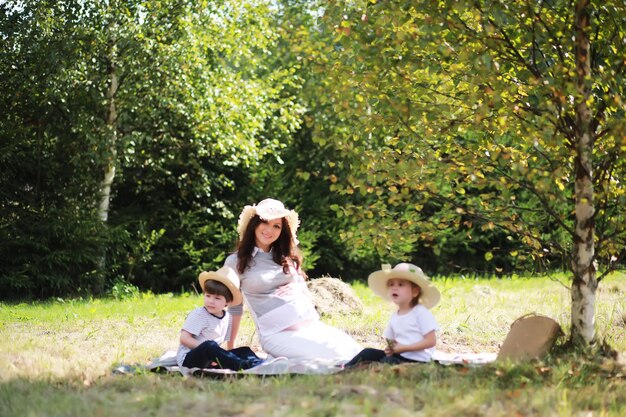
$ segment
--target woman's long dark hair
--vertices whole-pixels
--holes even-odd
[[[282,224],[281,232],[277,240],[271,246],[273,259],[276,264],[281,265],[285,274],[289,274],[289,268],[291,264],[300,274],[307,278],[306,274],[301,269],[303,258],[299,248],[293,244],[292,233],[285,217],[281,218]],[[255,230],[260,223],[268,223],[255,214],[249,222],[241,240],[237,243],[237,253],[238,259],[237,266],[238,272],[242,274],[249,267],[252,260],[252,254],[256,244]]]

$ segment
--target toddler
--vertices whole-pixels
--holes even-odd
[[[430,310],[439,302],[440,293],[418,266],[407,263],[401,263],[391,269],[390,265],[383,265],[382,270],[372,273],[368,278],[368,284],[374,293],[385,299],[393,302],[399,308],[392,315],[383,335],[387,341],[387,347],[383,350],[366,348],[344,365],[351,368],[361,362],[380,362],[396,364],[406,362],[429,362],[433,355],[436,342],[437,323]]]
[[[225,308],[229,305],[237,305],[242,303],[242,297],[239,287],[239,279],[235,271],[228,267],[223,267],[216,271],[202,272],[199,276],[199,282],[203,291],[204,305],[191,311],[185,321],[181,331],[179,348],[177,352],[177,362],[179,366],[189,368],[216,368],[236,370],[244,370],[258,365],[264,362],[248,347],[241,347],[230,350],[223,349],[220,345],[224,342],[228,342],[231,337],[231,316]]]

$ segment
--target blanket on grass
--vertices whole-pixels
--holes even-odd
[[[325,375],[341,372],[345,370],[342,361],[324,360],[326,359],[303,360],[280,358],[269,360],[256,367],[241,371],[236,371],[224,369],[207,369],[178,367],[176,360],[176,351],[168,351],[145,366],[137,365],[121,365],[114,367],[113,374],[130,374],[147,371],[152,372],[175,373],[186,376],[209,377],[221,378],[229,376],[240,376],[251,375],[264,376],[290,374]],[[497,354],[493,353],[448,353],[436,351],[433,357],[433,361],[442,365],[480,366],[495,361]]]
[[[557,338],[563,333],[558,323],[553,319],[533,312],[520,317],[513,322],[501,348],[498,353],[450,353],[435,351],[433,362],[444,365],[480,366],[499,360],[527,360],[545,355],[552,346]],[[178,373],[184,375],[218,377],[233,376],[256,375],[307,374],[334,374],[345,370],[342,362],[319,359],[306,361],[281,358],[267,361],[256,367],[242,371],[237,371],[218,369],[185,368],[177,366],[175,351],[168,351],[147,366],[135,366],[121,365],[114,368],[113,372],[119,374],[126,374],[149,371]]]

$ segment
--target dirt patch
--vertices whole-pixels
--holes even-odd
[[[340,314],[361,314],[363,310],[363,304],[354,291],[351,286],[337,278],[327,277],[310,279],[307,283],[312,300],[320,316],[330,316]]]

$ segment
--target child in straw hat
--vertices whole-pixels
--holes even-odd
[[[440,298],[440,293],[418,266],[407,263],[401,263],[392,268],[388,265],[383,265],[382,270],[372,273],[368,278],[368,284],[375,294],[396,304],[398,308],[392,315],[383,335],[387,341],[387,347],[383,350],[368,348],[363,350],[347,363],[346,367],[354,366],[362,362],[381,362],[394,364],[406,362],[429,362],[433,356],[436,339],[437,323],[430,309],[436,305]]]
[[[199,276],[199,283],[203,291],[204,305],[191,311],[187,317],[181,330],[180,343],[177,355],[177,362],[179,366],[189,368],[216,368],[236,370],[244,370],[258,365],[264,362],[248,347],[241,347],[230,350],[223,349],[220,344],[231,339],[232,317],[225,309],[227,305],[242,303],[242,296],[239,289],[239,279],[235,271],[228,267],[223,267],[216,271],[202,272]]]

